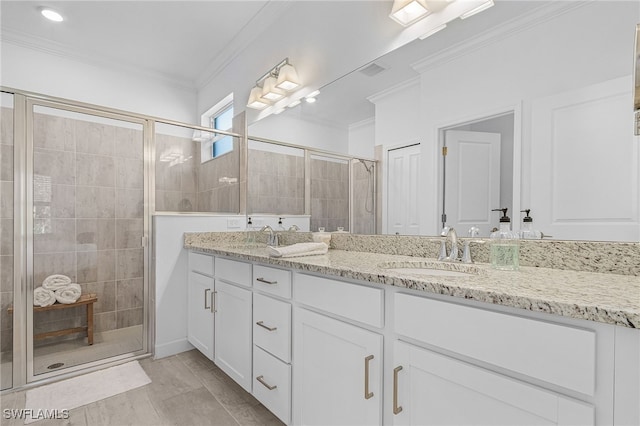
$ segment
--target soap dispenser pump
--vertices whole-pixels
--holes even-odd
[[[507,214],[509,208],[502,208],[500,209],[494,209],[491,211],[501,211],[503,215],[500,219],[500,228],[490,235],[491,242],[490,253],[491,264],[494,269],[505,270],[517,270],[519,267],[519,234],[511,230],[511,221]]]
[[[527,213],[523,219],[522,227],[520,233],[520,237],[523,239],[542,239],[542,234],[540,231],[533,229],[533,218],[529,214],[531,209],[527,209],[520,211]]]

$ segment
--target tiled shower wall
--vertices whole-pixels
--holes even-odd
[[[354,161],[352,169],[353,177],[353,199],[352,208],[353,216],[352,233],[359,234],[375,234],[375,207],[374,203],[375,197],[374,191],[375,187],[375,165],[371,162],[367,161],[365,166],[361,161]]]
[[[304,214],[304,157],[254,149],[250,149],[248,155],[248,168],[249,172],[248,183],[248,193],[247,208],[249,213],[285,214]]]
[[[5,353],[12,351],[13,327],[12,316],[7,313],[7,309],[13,302],[13,182],[13,109],[3,107],[0,111],[0,230],[0,352]],[[2,388],[6,387],[3,379]]]
[[[316,232],[319,227],[323,227],[328,231],[335,231],[339,227],[343,227],[345,231],[349,231],[349,166],[347,161],[311,157],[311,230]]]
[[[95,331],[103,331],[143,324],[143,252],[141,241],[143,230],[143,146],[142,131],[75,119],[42,114],[34,114],[34,285],[38,287],[49,274],[64,274],[81,285],[83,293],[97,293],[98,302],[94,306]],[[86,310],[82,307],[35,313],[34,333],[84,325]]]
[[[156,210],[171,212],[200,212],[239,213],[239,155],[238,142],[234,139],[234,151],[201,164],[200,157],[200,144],[188,138],[156,133]],[[236,183],[229,183],[226,178],[236,178]]]
[[[238,213],[240,209],[240,152],[238,138],[233,138],[233,151],[200,164],[197,171],[198,176],[197,211],[202,212]],[[235,179],[235,182],[229,182],[229,179]]]

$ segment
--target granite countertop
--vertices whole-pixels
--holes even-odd
[[[640,277],[636,276],[564,270],[536,267],[522,267],[517,271],[498,271],[483,263],[464,265],[441,262],[433,259],[402,255],[396,255],[331,249],[327,254],[292,258],[274,258],[269,256],[264,246],[231,245],[209,240],[185,238],[184,248],[192,250],[284,267],[304,272],[309,272],[417,290],[534,311],[640,329]],[[466,271],[471,273],[456,277],[423,275],[392,271],[388,269],[414,265]]]

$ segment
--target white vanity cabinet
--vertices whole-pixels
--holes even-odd
[[[249,392],[251,392],[252,380],[252,310],[251,273],[251,264],[243,262],[215,257],[215,302],[214,306],[215,316],[215,361],[216,365]]]
[[[398,340],[394,344],[395,365],[393,379],[393,425],[521,425],[525,424],[540,425],[594,425],[594,406],[559,395],[470,364]]]
[[[539,381],[590,397],[595,396],[596,374],[596,333],[592,331],[400,293],[396,293],[394,300],[394,330],[399,339],[407,338],[451,355],[442,354],[399,340],[394,341],[393,394],[393,422],[400,425],[481,424],[539,424],[562,425],[569,424],[592,425],[596,422],[594,405],[527,383]],[[527,377],[527,382],[513,377]],[[492,369],[507,372],[502,375]]]
[[[292,327],[291,302],[291,271],[256,264],[253,268],[253,362],[253,395],[268,409],[287,425],[291,420],[291,331]]]
[[[351,425],[376,425],[382,423],[382,399],[383,338],[381,334],[370,331],[350,323],[354,321],[366,321],[377,325],[382,322],[383,290],[302,274],[295,274],[294,300],[306,307],[298,307],[294,310],[294,373],[293,398],[294,424]],[[349,322],[326,315],[339,315]],[[310,310],[306,308],[321,310],[322,314]],[[334,299],[333,305],[327,302]]]
[[[213,306],[214,298],[213,257],[211,256],[190,252],[189,257],[188,296],[188,314],[187,318],[188,330],[187,337],[188,341],[208,358],[213,361],[214,359],[214,311]]]

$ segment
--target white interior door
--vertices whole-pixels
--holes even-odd
[[[639,226],[639,175],[640,155],[637,138],[633,134],[633,113],[629,103],[632,85],[629,78],[625,77],[536,100],[532,107],[532,133],[530,177],[531,197],[530,207],[536,228],[556,239],[602,240],[617,241],[638,241],[640,237]]]
[[[387,204],[387,233],[406,235],[418,235],[420,230],[419,211],[419,195],[418,191],[419,185],[420,144],[409,146],[388,151]]]
[[[500,215],[490,210],[505,207],[500,205],[500,172],[501,134],[495,133],[449,130],[445,132],[445,144],[447,148],[445,182],[445,206],[446,224],[457,229],[460,235],[466,235],[467,231],[472,225],[480,228],[480,236],[488,237],[493,227],[497,227]]]

